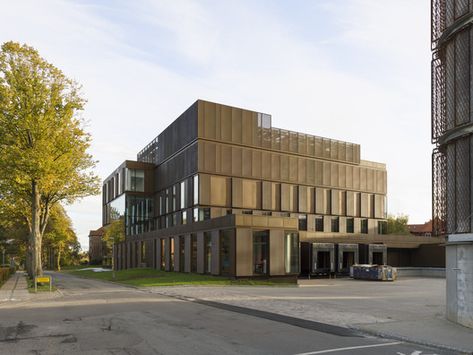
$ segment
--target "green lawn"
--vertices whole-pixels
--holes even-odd
[[[47,291],[48,292],[50,291],[50,287],[48,283],[38,283],[37,287],[37,291],[39,292],[43,292]],[[33,293],[35,292],[35,286],[33,280],[32,280],[27,277],[28,292]],[[52,292],[56,291],[56,287],[54,285],[54,281],[53,279]]]
[[[123,270],[114,272],[117,278],[113,279],[113,272],[109,271],[103,272],[94,272],[91,270],[76,270],[64,271],[77,276],[105,280],[136,286],[165,286],[188,285],[258,285],[273,286],[292,285],[296,284],[287,279],[268,279],[263,280],[235,279],[217,276],[174,272],[168,272],[147,268],[137,268],[135,269]]]

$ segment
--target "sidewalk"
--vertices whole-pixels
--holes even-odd
[[[0,289],[0,302],[18,301],[22,301],[27,300],[31,298],[31,294],[28,292],[26,279],[23,272],[17,272],[10,277],[7,281]]]
[[[404,278],[392,283],[384,282],[358,281],[347,279],[323,279],[311,280],[302,287],[214,287],[152,287],[150,291],[164,295],[215,302],[251,309],[354,329],[368,334],[452,350],[473,353],[473,330],[447,321],[445,317],[445,280],[426,278]]]

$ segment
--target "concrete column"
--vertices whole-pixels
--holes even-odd
[[[219,275],[220,273],[220,235],[219,230],[212,230],[211,233],[212,246],[211,269],[211,273],[214,275]]]
[[[203,274],[204,272],[204,268],[205,264],[204,259],[204,236],[203,232],[198,232],[197,235],[197,273],[199,273]]]
[[[191,236],[192,235],[188,234],[184,236],[185,240],[185,267],[184,272],[190,272],[191,270]]]
[[[345,233],[347,232],[346,221],[346,217],[339,217],[339,232],[341,233]]]
[[[446,246],[446,258],[447,314],[447,319],[467,327],[473,328],[473,234],[458,234],[449,236]]]
[[[324,232],[331,232],[331,216],[323,216],[324,226]]]

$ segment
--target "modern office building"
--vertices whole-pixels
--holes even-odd
[[[433,153],[433,212],[434,234],[448,234],[446,271],[447,279],[447,318],[473,328],[473,183],[473,162],[472,158],[473,140],[473,70],[471,53],[473,37],[473,0],[432,0],[432,7],[432,142],[437,145]]]
[[[360,145],[272,127],[271,115],[239,108],[198,100],[143,149],[137,154],[137,161],[125,161],[105,181],[103,187],[103,225],[120,218],[125,221],[126,241],[115,246],[115,265],[117,269],[145,266],[183,272],[192,272],[241,277],[298,275],[304,268],[308,272],[326,270],[346,272],[351,264],[359,261],[397,264],[410,263],[411,254],[420,250],[421,244],[438,243],[435,238],[386,236],[386,206],[387,174],[385,164],[360,160]]]

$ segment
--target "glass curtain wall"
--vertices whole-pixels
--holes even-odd
[[[184,236],[180,236],[179,239],[179,270],[180,272],[184,272],[185,270],[185,238]]]
[[[170,237],[169,239],[170,245],[169,249],[170,259],[170,271],[174,271],[174,259],[175,245],[175,241],[174,237]]]
[[[253,231],[253,273],[257,275],[269,275],[269,230],[262,231]]]
[[[220,275],[234,275],[234,270],[233,266],[234,264],[234,259],[233,255],[234,253],[234,239],[235,233],[234,229],[230,229],[226,230],[221,230],[220,233]]]

